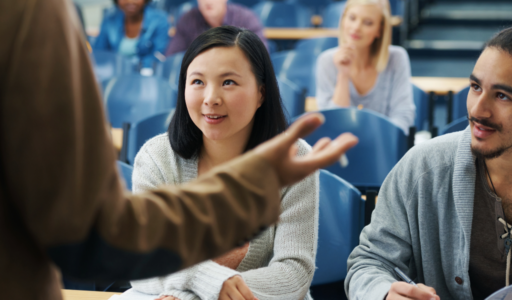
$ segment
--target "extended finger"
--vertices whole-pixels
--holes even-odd
[[[327,146],[328,146],[331,141],[331,139],[327,137],[323,137],[325,138],[322,138],[318,141],[315,144],[312,149],[312,153],[313,152],[319,151],[323,149]]]
[[[312,132],[325,122],[325,117],[320,113],[309,113],[301,117],[292,124],[285,132],[283,137],[287,142],[290,146],[298,140],[298,139],[306,136]]]
[[[417,286],[421,289],[426,290],[426,291],[435,295],[436,294],[436,290],[432,287],[430,287],[420,283],[421,284],[417,284]]]
[[[326,146],[321,150],[303,157],[297,159],[302,166],[307,169],[314,168],[322,168],[332,164],[338,160],[341,156],[343,154],[358,143],[358,139],[353,135],[349,133],[344,133],[338,137],[333,141]]]

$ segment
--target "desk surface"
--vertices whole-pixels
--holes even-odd
[[[63,299],[66,300],[108,300],[111,296],[115,295],[119,295],[121,293],[101,292],[88,291],[76,290],[62,290]]]
[[[434,92],[435,94],[442,95],[447,94],[450,90],[454,93],[458,92],[469,85],[469,78],[462,78],[440,77],[412,77],[411,82],[426,92]]]

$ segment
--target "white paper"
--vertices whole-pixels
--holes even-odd
[[[512,286],[507,286],[509,287],[504,287],[485,299],[486,300],[512,300]]]
[[[159,295],[157,294],[153,295],[141,293],[134,290],[134,289],[130,289],[120,295],[114,295],[108,300],[153,300],[159,297]]]

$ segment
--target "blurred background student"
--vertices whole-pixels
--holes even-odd
[[[154,8],[149,5],[152,0],[113,0],[115,4],[115,9],[104,17],[101,26],[100,32],[93,45],[93,50],[103,50],[114,51],[130,58],[142,68],[151,73],[154,65],[158,60],[156,53],[163,54],[169,42],[169,25],[166,14],[162,11]]]
[[[231,3],[227,4],[227,0],[197,0],[198,6],[189,11],[180,18],[177,24],[175,34],[166,51],[167,56],[187,50],[188,46],[202,33],[208,29],[224,25],[230,25],[250,30],[258,35],[265,45],[267,45],[266,40],[263,34],[263,27],[258,17],[249,9],[240,5]]]
[[[348,0],[340,22],[339,31],[339,47],[327,50],[320,55],[317,61],[316,96],[318,107],[322,109],[363,105],[365,109],[370,109],[388,116],[392,122],[398,126],[407,134],[409,127],[413,125],[415,114],[415,108],[410,81],[411,75],[409,58],[407,53],[401,46],[391,46],[391,39],[390,8],[388,0]]]

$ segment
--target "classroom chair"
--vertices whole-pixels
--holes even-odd
[[[340,19],[345,7],[346,1],[338,1],[340,2],[336,2],[332,3],[328,6],[326,8],[321,16],[322,16],[322,27],[327,28],[339,28],[339,23]]]
[[[180,52],[168,57],[167,57],[165,61],[156,65],[155,71],[155,75],[163,78],[168,81],[171,86],[174,90],[178,90],[179,80],[181,65],[185,52]]]
[[[308,8],[313,14],[319,15],[327,6],[333,2],[332,0],[288,0],[287,2],[294,4],[299,4],[303,6]]]
[[[104,99],[110,123],[115,128],[121,128],[123,123],[131,123],[136,122],[160,112],[168,111],[176,106],[177,91],[171,88],[169,84],[161,78],[157,77],[150,77],[134,74],[116,77],[110,80],[105,86]]]
[[[345,279],[347,272],[347,261],[348,257],[352,251],[359,243],[359,236],[364,224],[363,218],[365,201],[361,199],[361,194],[356,188],[346,181],[326,170],[320,170],[319,216],[318,241],[316,260],[316,269],[312,283],[312,286],[329,283]]]
[[[299,40],[296,45],[294,49],[300,52],[306,52],[312,55],[318,56],[324,51],[338,46],[338,38],[334,37],[322,37],[320,38],[315,38]]]
[[[288,50],[290,51],[283,51],[272,54],[271,58],[277,78],[290,80],[295,84],[299,86],[302,90],[306,91],[307,95],[314,94],[314,91],[311,86],[312,79],[315,71],[315,65],[317,56],[311,54],[305,51]]]
[[[291,119],[304,113],[305,111],[305,94],[301,88],[289,80],[285,78],[278,78],[278,84],[281,98],[287,120],[291,120]]]
[[[131,191],[132,189],[132,180],[133,166],[130,165],[124,162],[118,160],[117,162],[117,166],[120,174],[123,178],[125,182],[126,186],[127,189]]]
[[[252,9],[259,18],[264,27],[298,28],[302,28],[311,27],[311,14],[308,9],[301,5],[284,2],[279,2],[266,1],[256,4]]]
[[[415,126],[418,131],[424,130],[428,130],[429,116],[429,95],[421,89],[415,85],[411,83],[413,91],[413,97],[414,103],[416,107],[415,122]]]
[[[346,153],[349,163],[347,167],[342,168],[338,162],[326,168],[329,171],[339,176],[353,185],[363,190],[371,188],[379,188],[387,175],[406,152],[408,148],[408,138],[400,128],[395,125],[385,116],[376,112],[369,110],[351,107],[349,108],[344,108],[325,110],[320,111],[325,117],[325,123],[314,132],[304,139],[311,145],[314,145],[317,141],[323,137],[335,138],[342,133],[349,132],[353,134],[359,138],[359,143],[352,149]]]
[[[181,4],[173,6],[168,9],[169,15],[168,19],[171,26],[176,26],[181,16],[197,6],[197,1],[194,0],[190,1],[182,2]]]
[[[469,124],[468,117],[464,116],[444,126],[440,131],[440,135],[465,130]]]
[[[457,93],[453,95],[452,102],[452,116],[451,120],[456,120],[467,116],[468,112],[467,111],[467,99],[470,88],[470,86],[467,86],[467,87],[463,89]]]
[[[166,132],[169,126],[172,117],[174,113],[174,109],[159,113],[134,123],[123,123],[123,142],[120,154],[119,160],[133,166],[135,157],[146,141],[158,135]]]
[[[94,73],[97,81],[101,83],[110,79],[116,76],[125,75],[134,73],[134,66],[130,60],[125,57],[114,52],[108,51],[95,50],[92,53],[91,57],[93,68]]]

